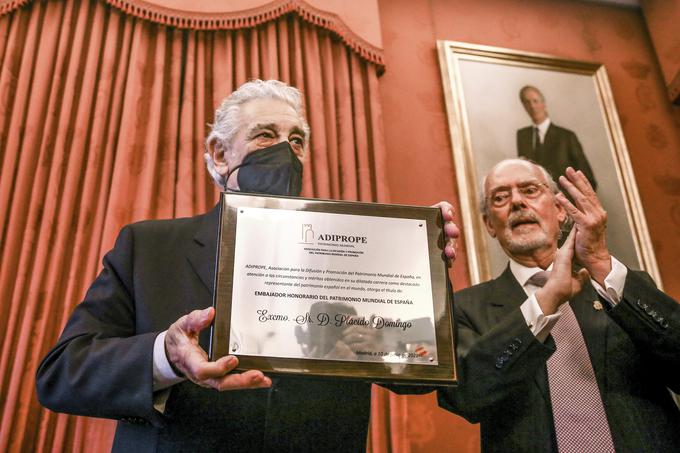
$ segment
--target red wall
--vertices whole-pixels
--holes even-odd
[[[680,32],[680,2],[664,0],[642,0],[642,7],[662,73],[665,79],[671,101],[680,105]]]
[[[572,59],[601,62],[607,69],[666,292],[680,300],[680,279],[676,263],[680,250],[680,151],[679,115],[673,113],[641,10],[577,1],[533,0],[432,0],[428,1],[381,0],[379,4],[386,61],[386,72],[380,80],[385,133],[389,158],[388,175],[392,203],[427,204],[443,199],[457,201],[457,189],[435,41],[445,39],[550,54]],[[408,397],[408,416],[421,431],[410,430],[412,451],[474,451],[478,449],[478,432],[461,419],[436,408],[433,396]],[[453,267],[454,287],[467,286],[466,261],[463,255]],[[421,422],[423,414],[427,414],[427,428]],[[612,222],[618,217],[611,213]]]

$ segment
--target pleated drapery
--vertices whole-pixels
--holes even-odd
[[[34,392],[34,373],[42,356],[52,347],[72,310],[99,271],[101,259],[124,224],[143,219],[181,217],[204,212],[215,204],[218,194],[202,163],[203,143],[216,106],[231,91],[250,78],[277,78],[300,88],[305,95],[308,120],[312,128],[311,151],[304,173],[303,196],[349,200],[389,201],[384,173],[386,157],[381,126],[377,73],[380,68],[351,49],[334,32],[309,22],[295,11],[251,28],[232,30],[196,30],[176,28],[137,18],[97,0],[15,1],[13,7],[0,8],[0,366],[0,451],[107,451],[116,425],[110,421],[60,415],[40,408]],[[374,395],[376,416],[371,431],[378,440],[384,436],[386,394],[381,391]]]

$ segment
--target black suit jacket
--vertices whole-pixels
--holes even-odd
[[[104,268],[72,315],[57,344],[44,359],[37,372],[37,390],[41,403],[52,410],[87,416],[119,419],[113,451],[136,451],[365,451],[370,405],[370,383],[275,377],[271,389],[218,392],[185,382],[172,387],[164,415],[153,408],[152,381],[153,344],[156,336],[182,315],[211,305],[219,210],[215,209],[205,215],[177,220],[140,222],[123,228],[114,247],[103,259]],[[207,351],[208,331],[201,336],[201,344]]]
[[[461,383],[456,390],[439,390],[439,404],[475,423],[481,422],[482,450],[486,452],[556,452],[556,443],[547,376],[546,361],[556,348],[551,336],[545,343],[538,341],[528,328],[519,307],[528,298],[508,267],[499,278],[455,293],[454,311],[457,328],[457,350]],[[680,364],[680,305],[655,287],[647,275],[629,270],[622,299],[613,309],[595,310],[592,302],[599,299],[592,286],[587,286],[571,303],[583,333],[601,394],[617,452],[665,452],[680,451],[680,415],[667,389],[680,390],[678,371]]]
[[[522,128],[517,131],[517,144],[518,156],[527,158],[544,167],[556,179],[565,173],[566,168],[570,166],[577,170],[581,170],[590,181],[594,189],[597,189],[597,183],[590,165],[574,132],[565,128],[560,127],[551,122],[542,143],[534,150],[532,145],[533,137],[533,126]]]

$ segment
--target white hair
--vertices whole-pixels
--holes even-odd
[[[228,149],[241,124],[240,113],[242,106],[251,101],[258,99],[273,99],[282,101],[291,106],[298,115],[303,124],[304,142],[305,151],[307,151],[309,141],[310,129],[304,117],[304,111],[301,92],[297,89],[277,80],[264,80],[255,79],[245,83],[223,100],[215,114],[215,122],[210,126],[211,130],[205,141],[205,150],[204,157],[208,171],[217,185],[222,188],[226,187],[226,178],[216,171],[211,152],[211,145],[221,146]]]

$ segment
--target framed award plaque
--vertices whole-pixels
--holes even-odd
[[[439,208],[417,207],[230,193],[222,193],[214,299],[216,314],[211,334],[210,360],[231,354],[239,358],[239,370],[256,369],[272,374],[292,374],[362,379],[375,382],[438,385],[453,385],[457,381],[451,294],[443,248],[443,223]]]

